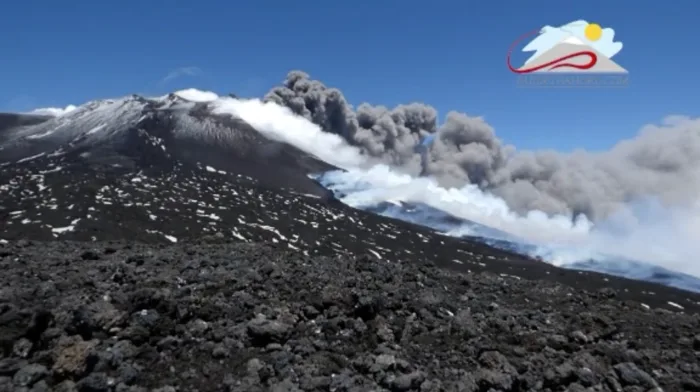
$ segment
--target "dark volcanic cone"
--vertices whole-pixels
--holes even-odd
[[[208,166],[232,174],[253,177],[262,184],[277,187],[284,187],[321,196],[327,192],[306,175],[335,168],[311,156],[292,146],[265,138],[248,124],[237,118],[213,115],[206,103],[192,103],[172,94],[165,98],[154,99],[132,96],[121,99],[90,102],[67,114],[57,117],[22,115],[0,115],[0,165],[5,166],[12,163],[49,156],[64,166],[80,166],[103,172],[118,171],[123,168],[167,172]]]

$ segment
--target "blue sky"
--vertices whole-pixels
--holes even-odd
[[[310,0],[293,2],[264,0],[245,2],[207,0],[189,1],[138,0],[106,1],[26,1],[4,4],[0,36],[0,111],[23,111],[38,107],[79,104],[91,99],[120,96],[132,93],[157,94],[187,87],[258,96],[282,80],[289,69],[302,69],[326,83],[340,88],[355,106],[363,101],[391,106],[418,100],[434,105],[443,115],[452,109],[484,117],[505,141],[524,149],[552,148],[566,151],[581,148],[602,151],[621,139],[631,137],[645,124],[654,123],[671,114],[699,115],[698,94],[700,79],[693,65],[698,63],[696,15],[700,15],[700,4],[689,0],[628,2],[620,1],[581,1],[493,2],[388,0],[352,2]],[[525,32],[547,25],[559,25],[582,18],[614,29],[625,48],[613,59],[630,71],[630,86],[623,89],[526,89],[515,87],[516,78],[505,66],[505,54],[512,41]],[[163,81],[170,72],[183,67],[196,67],[200,71]],[[518,53],[515,63],[524,61],[529,55]]]

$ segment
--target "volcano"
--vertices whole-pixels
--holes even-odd
[[[198,391],[535,390],[544,387],[554,390],[621,390],[686,389],[698,386],[692,349],[700,349],[700,295],[664,286],[591,272],[567,270],[468,238],[455,238],[430,228],[346,206],[313,178],[339,168],[289,144],[269,138],[241,118],[215,110],[215,103],[174,93],[159,98],[132,96],[91,102],[59,115],[0,114],[0,345],[0,390],[123,391]],[[421,214],[432,213],[423,206],[398,202],[391,204]],[[438,222],[451,222],[452,217],[436,215]]]
[[[202,166],[205,161],[211,167],[238,175],[253,177],[263,184],[285,187],[323,197],[327,192],[308,178],[305,173],[328,170],[333,167],[300,151],[292,146],[264,138],[248,124],[237,118],[213,115],[205,103],[190,102],[174,93],[165,97],[150,99],[134,95],[119,99],[90,102],[64,115],[54,117],[30,115],[0,114],[0,142],[4,164],[43,157],[48,157],[108,172],[137,168],[150,172],[169,172],[194,169]]]
[[[492,260],[487,264],[474,261],[472,268],[490,269],[532,277],[542,277],[552,266],[505,249],[493,248],[477,240],[447,236],[442,232],[456,223],[455,218],[425,206],[401,203],[377,206],[366,211],[351,208],[339,202],[331,187],[327,189],[317,181],[318,174],[340,169],[286,143],[268,138],[240,118],[216,110],[214,102],[196,99],[192,94],[173,93],[162,97],[151,98],[135,95],[114,99],[92,101],[60,115],[2,114],[0,118],[0,186],[2,193],[0,239],[68,240],[89,241],[122,240],[174,243],[207,237],[248,242],[271,241],[306,254],[370,254],[380,260],[401,255],[409,260],[422,263],[426,258],[453,269],[464,269],[463,256],[479,254],[478,260]],[[472,222],[468,223],[477,234],[508,240],[507,234]],[[394,209],[415,215],[417,219],[391,220]],[[436,221],[432,228],[417,224],[428,214]]]

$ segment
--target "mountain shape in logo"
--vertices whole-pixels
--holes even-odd
[[[608,73],[606,74],[614,73],[618,74],[623,73],[628,73],[628,71],[609,58],[598,51],[591,46],[586,44],[578,38],[572,35],[563,39],[551,48],[528,62],[522,67],[517,70],[522,72],[527,70],[540,67],[545,64],[552,63],[552,65],[532,72],[533,73]],[[585,68],[580,68],[561,66],[564,62],[579,65],[585,65],[593,60],[595,61],[591,67]],[[584,51],[595,53],[596,59],[591,56],[583,55],[570,57],[575,53]]]

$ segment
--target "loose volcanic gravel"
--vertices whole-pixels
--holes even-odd
[[[147,245],[122,242],[45,242],[13,241],[0,245],[0,391],[360,391],[700,391],[700,316],[642,307],[636,302],[619,300],[616,290],[581,291],[552,282],[537,282],[489,273],[453,273],[428,264],[379,261],[370,256],[308,256],[277,244],[217,243]]]

